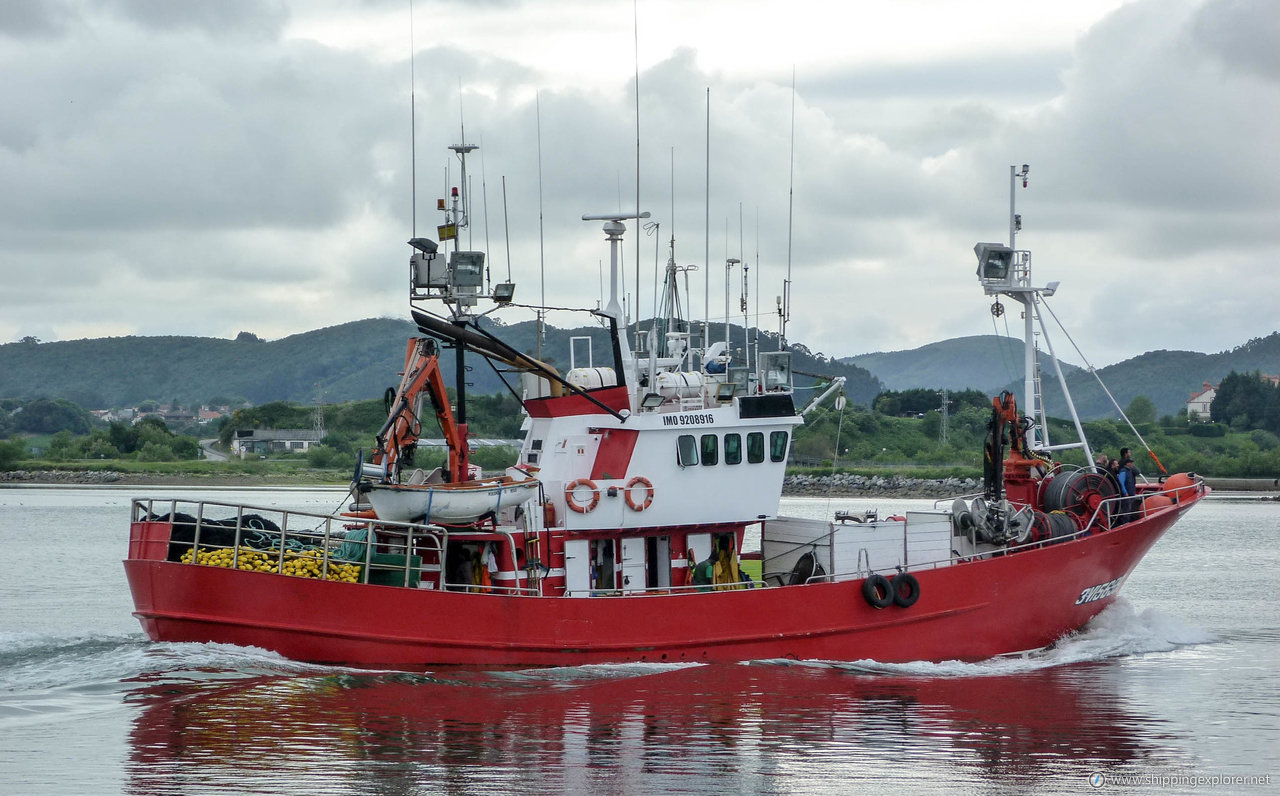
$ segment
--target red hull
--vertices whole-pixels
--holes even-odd
[[[1078,628],[1113,601],[1121,583],[1163,533],[1197,501],[1188,501],[1116,529],[1037,549],[934,569],[915,570],[922,592],[916,605],[875,610],[861,597],[861,580],[710,593],[582,598],[487,595],[320,581],[132,557],[124,562],[139,620],[152,640],[174,642],[220,642],[264,648],[297,660],[367,664],[571,665],[641,661],[731,661],[778,658],[899,662],[918,660],[975,660],[1042,647]]]

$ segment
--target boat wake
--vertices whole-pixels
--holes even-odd
[[[558,684],[569,686],[602,681],[624,679],[671,672],[706,665],[698,662],[656,663],[599,664],[535,669],[522,669],[514,671],[489,673],[493,678],[513,683],[527,683],[539,685]]]
[[[423,671],[387,670],[301,663],[258,648],[209,643],[152,643],[139,634],[65,637],[0,633],[0,724],[63,720],[121,706],[140,692],[156,694],[155,687],[204,690],[254,681],[261,687],[322,683],[342,689],[364,688],[385,683],[491,688],[513,693],[574,689],[612,682],[641,681],[648,677],[707,665],[698,663],[625,663],[546,668],[493,669],[445,668]],[[1155,609],[1138,611],[1122,597],[1079,631],[1042,650],[972,663],[955,661],[890,664],[873,661],[835,662],[778,660],[752,661],[744,665],[788,667],[842,672],[871,677],[955,678],[1017,675],[1057,667],[1166,652],[1219,641],[1214,635]]]
[[[807,665],[838,668],[856,673],[932,677],[970,677],[1010,675],[1074,664],[1094,662],[1117,658],[1169,652],[1184,647],[1213,643],[1220,640],[1211,633],[1155,609],[1137,610],[1122,596],[1077,632],[1069,634],[1048,648],[971,663],[959,661],[928,662],[924,661],[894,664],[865,660],[850,662],[785,662],[790,665]]]
[[[0,693],[9,693],[71,688],[98,688],[106,684],[126,684],[138,682],[204,680],[330,671],[335,668],[295,662],[263,649],[212,643],[153,643],[140,634],[65,636],[9,633],[0,635]]]

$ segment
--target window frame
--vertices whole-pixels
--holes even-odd
[[[736,465],[741,463],[743,455],[742,442],[741,434],[735,432],[725,433],[723,443],[724,455],[723,460],[726,465]],[[731,449],[730,442],[732,439],[734,443],[734,451],[731,458]]]
[[[749,463],[754,464],[763,463],[765,459],[765,441],[763,432],[756,431],[747,433],[747,459]]]
[[[786,460],[789,447],[789,436],[787,431],[783,430],[770,432],[769,447],[769,457],[772,462],[783,462]],[[779,451],[778,439],[781,439],[781,450]]]
[[[699,453],[702,466],[716,466],[719,462],[719,436],[713,433],[708,433],[700,435],[699,444]]]
[[[677,462],[679,466],[684,467],[695,466],[699,464],[699,443],[696,437],[691,434],[680,434],[677,439]],[[686,461],[686,452],[692,455],[692,461]]]

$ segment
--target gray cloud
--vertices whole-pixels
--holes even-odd
[[[214,2],[181,3],[168,0],[99,0],[103,7],[144,28],[159,32],[171,32],[200,31],[221,37],[245,34],[275,39],[289,15],[283,0],[218,0]]]
[[[16,39],[29,38],[35,39],[59,36],[74,22],[75,13],[70,3],[57,0],[8,0],[0,6],[0,36],[12,37]]]
[[[1276,13],[1275,4],[1266,0],[1211,0],[1196,11],[1189,33],[1192,40],[1227,66],[1229,72],[1247,71],[1273,83],[1280,81],[1280,14]]]
[[[1280,289],[1270,274],[1280,249],[1275,140],[1280,140],[1273,16],[1264,2],[1148,2],[1125,5],[1084,34],[1070,53],[1057,49],[1000,58],[933,58],[894,67],[838,66],[796,77],[792,260],[796,300],[791,337],[832,355],[907,348],[951,336],[992,331],[988,305],[973,283],[972,243],[1005,238],[1009,163],[1032,163],[1032,186],[1017,194],[1040,275],[1065,283],[1054,306],[1099,365],[1154,348],[1222,349],[1273,330],[1266,298]],[[406,56],[333,46],[290,36],[293,6],[280,2],[186,5],[123,1],[84,5],[6,4],[0,18],[0,178],[0,263],[9,283],[0,298],[0,338],[173,333],[232,335],[244,328],[272,338],[361,317],[403,314],[411,190],[408,65]],[[434,202],[459,176],[446,146],[460,141],[460,107],[469,139],[484,146],[470,161],[475,247],[488,246],[494,271],[505,274],[507,229],[521,297],[536,298],[543,251],[551,302],[591,307],[598,298],[604,236],[579,216],[635,203],[635,86],[551,86],[537,68],[493,52],[463,50],[437,25],[416,52],[418,235],[439,223]],[[641,203],[662,226],[658,237],[641,238],[641,307],[652,304],[650,265],[674,230],[679,261],[700,264],[692,306],[723,307],[723,258],[743,250],[757,275],[766,327],[787,263],[792,97],[789,74],[753,79],[700,66],[696,49],[680,48],[641,74]],[[711,86],[710,241],[703,234],[707,87]],[[306,11],[395,10],[395,2],[330,2]],[[634,281],[635,229],[626,245],[627,281]],[[701,295],[709,248],[711,296]],[[1187,322],[1208,312],[1219,319],[1209,326]],[[1126,334],[1113,333],[1116,319],[1130,319]],[[539,104],[542,190],[539,201]]]

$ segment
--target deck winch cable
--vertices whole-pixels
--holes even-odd
[[[1095,378],[1124,421],[1139,440],[1161,473],[1167,474],[1167,471],[1156,454],[1148,444],[1125,413],[1098,374],[1094,367],[1076,344],[1070,334],[1048,304],[1047,300],[1041,295],[1041,303],[1049,313],[1087,367],[1087,369]]]
[[[1007,313],[995,311],[995,307],[1000,306],[998,301],[993,306],[991,314],[993,326],[993,334],[998,338],[1012,339],[1008,324],[1008,318]],[[1009,352],[1002,340],[996,343],[1001,362],[1006,372],[1007,382],[1011,383],[1017,380],[1013,365],[1010,363]],[[1002,317],[1005,325],[1005,333],[1001,336],[997,322],[997,317]]]

